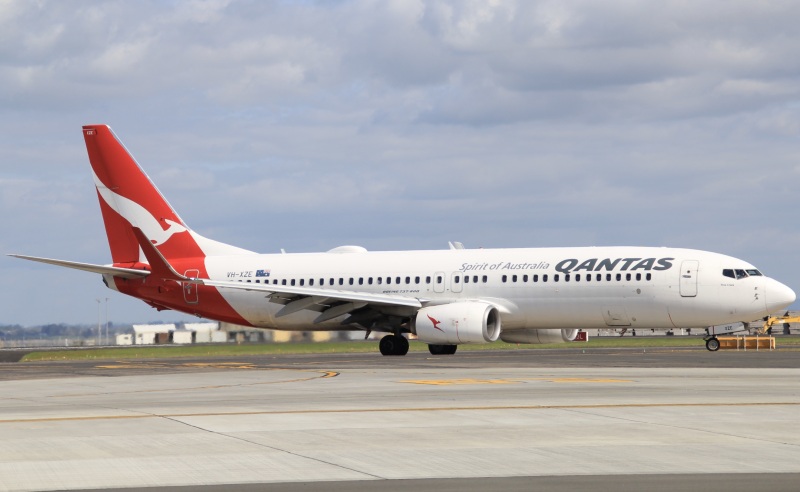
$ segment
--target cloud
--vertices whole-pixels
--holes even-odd
[[[800,275],[795,252],[793,179],[797,177],[800,113],[799,3],[703,2],[412,1],[270,2],[255,1],[139,2],[113,1],[94,3],[68,1],[0,2],[0,201],[3,251],[107,262],[108,254],[79,125],[108,122],[187,222],[203,234],[257,251],[314,251],[357,242],[371,249],[439,248],[451,239],[485,247],[632,244],[686,246],[734,254],[787,282]],[[4,297],[0,309],[9,322],[79,322],[92,320],[97,277],[51,272],[59,284],[57,309],[43,309],[41,278],[51,273],[47,268],[4,259]],[[121,319],[159,319],[163,315],[122,297],[114,308]]]

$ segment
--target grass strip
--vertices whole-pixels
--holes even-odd
[[[29,353],[22,358],[22,362],[67,360],[140,359],[210,357],[258,355],[357,353],[378,352],[377,341],[354,341],[350,342],[257,344],[174,345],[152,346],[134,346],[110,348],[94,348],[43,350]],[[501,342],[479,345],[460,345],[458,351],[541,349],[652,348],[685,348],[689,347],[704,348],[704,340],[699,337],[597,337],[585,342],[535,345],[521,344],[512,344]],[[800,337],[778,337],[776,343],[779,348],[800,348]],[[427,352],[427,345],[413,340],[410,344],[410,352]]]

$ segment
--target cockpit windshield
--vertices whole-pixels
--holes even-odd
[[[723,276],[735,279],[740,279],[745,278],[749,276],[763,276],[759,270],[755,269],[723,269],[722,273]]]

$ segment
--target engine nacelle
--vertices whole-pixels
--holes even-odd
[[[501,337],[502,341],[510,343],[539,344],[547,344],[567,342],[575,340],[579,330],[577,329],[521,329],[502,333]]]
[[[500,337],[501,327],[501,321],[500,314],[496,307],[488,303],[466,301],[423,308],[418,311],[415,320],[415,332],[419,340],[425,343],[452,345],[472,343],[487,343],[496,341]]]

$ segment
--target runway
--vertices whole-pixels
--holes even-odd
[[[698,488],[712,490],[796,490],[800,473],[800,383],[800,352],[708,352],[704,350],[642,350],[556,351],[522,350],[511,352],[477,352],[435,357],[417,352],[401,358],[364,354],[244,357],[233,359],[70,362],[0,364],[0,490],[161,489],[252,490],[270,483],[270,490],[484,490],[488,488],[510,490],[667,490]]]

